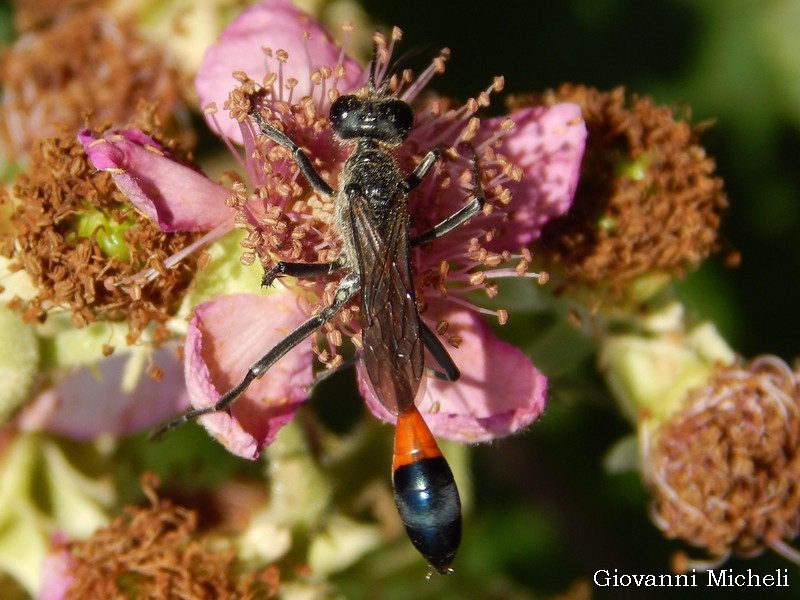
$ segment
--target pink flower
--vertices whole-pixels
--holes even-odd
[[[471,442],[485,441],[521,430],[544,410],[546,379],[520,350],[498,340],[477,313],[487,312],[505,319],[505,312],[479,309],[464,294],[477,289],[496,294],[495,278],[526,275],[530,255],[523,248],[539,236],[542,224],[570,208],[586,133],[578,106],[567,104],[524,110],[504,118],[480,122],[472,115],[503,82],[499,79],[476,99],[455,110],[447,110],[443,101],[431,100],[416,110],[415,125],[407,142],[396,152],[401,169],[410,173],[431,147],[448,148],[445,157],[412,193],[409,208],[413,230],[419,233],[456,212],[471,200],[472,156],[460,143],[468,141],[479,157],[482,186],[488,196],[486,209],[461,228],[412,251],[412,263],[423,320],[440,333],[463,377],[455,384],[429,380],[419,404],[435,436]],[[222,105],[225,91],[240,83],[227,102],[232,117],[207,110],[209,122],[227,140],[244,145],[243,165],[252,189],[236,184],[232,193],[174,162],[132,132],[110,133],[100,140],[82,139],[91,158],[113,172],[136,206],[150,212],[163,228],[230,229],[231,217],[220,216],[220,206],[232,207],[237,228],[247,231],[242,262],[314,262],[332,260],[339,244],[331,228],[331,202],[311,191],[286,150],[258,136],[247,116],[253,91],[268,90],[259,105],[265,119],[280,129],[309,154],[318,172],[334,187],[349,148],[334,141],[326,116],[332,99],[365,85],[367,73],[343,55],[317,23],[285,0],[267,0],[248,9],[230,25],[207,54],[196,81],[200,99]],[[286,280],[271,293],[221,295],[196,307],[186,338],[185,363],[188,390],[193,406],[209,406],[241,380],[249,365],[328,300],[338,275],[321,282]],[[355,303],[324,327],[325,346],[301,343],[244,392],[230,412],[204,416],[201,423],[233,453],[255,458],[307,396],[315,354],[332,367],[342,361],[336,350],[345,336],[360,342]],[[415,80],[402,82],[394,94],[411,104],[447,58],[445,52]],[[394,418],[372,394],[359,365],[359,386],[371,411],[390,423]],[[170,172],[170,179],[134,186],[154,171]],[[385,76],[387,58],[378,65],[377,80]],[[99,163],[113,152],[120,152],[111,162]],[[158,190],[157,197],[150,197],[145,188]],[[190,199],[184,194],[190,184],[194,192]]]
[[[322,108],[326,102],[324,90],[312,83],[311,76],[319,66],[340,64],[343,68],[339,74],[339,89],[350,90],[358,86],[363,74],[356,62],[346,57],[319,23],[295,7],[290,0],[266,0],[245,10],[223,31],[218,42],[208,49],[196,78],[195,83],[201,107],[213,102],[221,110],[235,84],[234,73],[244,72],[258,83],[268,74],[276,76],[276,85],[282,89],[292,78],[296,84],[286,101],[297,100],[307,96],[319,95],[317,108]],[[239,123],[232,119],[221,119],[218,133],[238,143],[242,143]],[[279,49],[287,52],[285,59],[279,55]],[[264,52],[267,47],[273,51]]]

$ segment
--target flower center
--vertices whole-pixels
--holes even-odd
[[[402,173],[410,176],[432,149],[439,149],[441,157],[413,188],[409,197],[410,238],[424,233],[484,195],[486,201],[480,213],[445,236],[420,245],[412,244],[410,259],[418,308],[424,314],[431,296],[450,300],[477,311],[496,316],[503,324],[508,316],[504,309],[488,310],[474,305],[469,293],[482,289],[490,297],[497,294],[497,285],[492,279],[522,275],[546,281],[546,275],[527,272],[531,255],[524,249],[518,254],[492,252],[491,242],[509,219],[510,193],[503,185],[521,178],[521,170],[500,152],[503,135],[515,126],[509,118],[494,131],[482,131],[475,112],[489,104],[490,93],[502,90],[503,78],[496,78],[490,87],[460,107],[432,94],[420,95],[434,75],[442,72],[450,51],[443,50],[418,77],[410,70],[399,71],[391,62],[392,49],[402,34],[395,28],[389,40],[376,34],[376,58],[372,86],[348,90],[342,83],[343,64],[310,66],[308,82],[286,75],[290,56],[282,50],[264,50],[266,56],[277,60],[278,68],[257,82],[240,71],[234,74],[239,83],[223,106],[240,124],[246,155],[241,164],[250,176],[251,191],[242,184],[235,185],[228,204],[237,211],[236,227],[246,232],[241,260],[246,266],[259,262],[266,271],[277,262],[326,263],[336,259],[343,244],[335,225],[336,200],[315,190],[301,173],[289,143],[278,143],[258,130],[251,116],[256,110],[260,121],[286,137],[301,150],[318,176],[334,190],[341,187],[342,168],[354,149],[355,142],[342,143],[334,136],[329,116],[331,104],[344,93],[364,100],[376,89],[382,98],[408,103],[414,110],[414,124],[405,142],[388,149]],[[328,348],[317,350],[322,362],[339,361],[337,348],[345,336],[358,348],[361,329],[352,317],[361,309],[356,299],[323,328]],[[330,302],[341,272],[322,278],[306,280],[287,279],[284,284],[302,291],[310,298],[309,313]],[[297,89],[312,90],[300,98]],[[447,330],[447,323],[437,323],[439,330]],[[503,266],[516,259],[514,266]]]

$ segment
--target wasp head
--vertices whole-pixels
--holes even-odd
[[[339,97],[332,105],[330,111],[330,120],[333,131],[340,140],[351,140],[365,138],[392,146],[399,145],[405,141],[413,125],[414,117],[412,108],[405,102],[396,98],[377,98],[370,96],[363,98],[353,93]]]

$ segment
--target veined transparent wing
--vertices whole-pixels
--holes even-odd
[[[362,289],[362,360],[374,391],[381,403],[393,414],[398,414],[413,404],[424,372],[424,353],[409,261],[408,235],[409,217],[404,202],[396,202],[380,225],[368,200],[362,197],[351,199],[352,229],[359,266]]]

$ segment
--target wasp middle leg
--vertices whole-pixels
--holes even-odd
[[[470,145],[473,163],[473,201],[468,204],[430,229],[410,239],[410,245],[414,247],[426,243],[443,236],[457,228],[481,211],[486,202],[485,192],[480,184],[480,173],[478,157],[474,149]],[[424,158],[410,179],[409,184],[425,162]],[[426,157],[430,156],[430,152]]]
[[[269,287],[277,277],[287,276],[303,279],[318,277],[328,275],[335,273],[341,269],[343,264],[338,260],[322,263],[302,263],[278,261],[271,267],[265,271],[262,277],[262,287]]]

